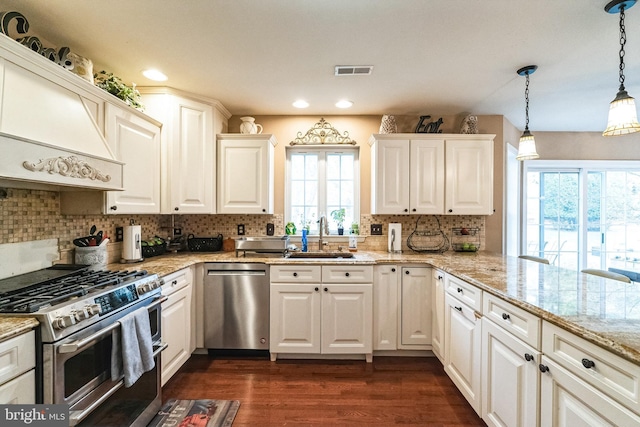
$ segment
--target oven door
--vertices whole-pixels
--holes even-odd
[[[144,301],[118,313],[101,320],[99,323],[56,343],[43,346],[44,371],[43,380],[44,403],[68,404],[70,408],[70,425],[104,426],[145,425],[151,420],[161,406],[160,363],[160,353],[166,346],[161,343],[161,303],[167,298],[158,296]],[[125,388],[123,377],[116,381],[111,380],[111,356],[114,333],[120,326],[117,320],[146,304],[148,309],[154,352],[155,368],[147,372],[130,388]]]

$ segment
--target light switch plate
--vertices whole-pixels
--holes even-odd
[[[382,224],[371,224],[371,235],[382,235]]]
[[[116,242],[122,242],[123,240],[123,227],[116,227],[115,243]]]
[[[245,225],[243,224],[238,224],[237,227],[237,234],[240,235],[244,235],[245,233]]]

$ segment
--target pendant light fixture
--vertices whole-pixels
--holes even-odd
[[[529,75],[534,73],[539,68],[535,65],[528,65],[517,70],[517,74],[521,76],[526,76],[525,98],[526,102],[526,107],[525,111],[526,117],[525,129],[519,141],[518,153],[516,159],[521,161],[524,160],[537,159],[539,156],[536,149],[534,136],[530,132],[528,127],[529,121]]]
[[[607,127],[603,133],[603,136],[612,136],[623,135],[638,132],[640,131],[640,123],[638,123],[635,103],[634,98],[629,95],[625,89],[624,82],[625,78],[624,73],[624,61],[626,38],[626,32],[624,23],[625,11],[633,6],[637,0],[612,0],[605,7],[605,11],[612,14],[619,12],[620,16],[619,26],[620,30],[619,73],[619,79],[620,83],[619,90],[615,98],[610,105]]]

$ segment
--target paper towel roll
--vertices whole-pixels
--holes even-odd
[[[394,253],[400,253],[402,249],[402,227],[401,223],[390,223],[388,227],[389,227],[388,241],[388,251]]]
[[[139,225],[124,226],[122,258],[125,261],[138,261],[142,259],[141,244],[141,226]]]

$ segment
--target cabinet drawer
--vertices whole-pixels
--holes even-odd
[[[640,414],[640,367],[606,350],[548,322],[543,322],[542,345],[543,353],[574,374],[604,393],[636,412]]]
[[[163,277],[164,283],[162,287],[162,295],[169,295],[175,292],[192,283],[192,273],[191,268],[186,268],[170,274]]]
[[[360,266],[350,265],[346,266],[334,265],[322,266],[322,277],[323,283],[373,283],[373,266]]]
[[[270,271],[270,282],[287,283],[319,283],[321,280],[321,266],[317,265],[314,266],[310,265],[293,265],[289,266],[271,266]]]
[[[35,371],[32,369],[24,374],[0,386],[0,405],[13,404],[35,404]]]
[[[445,286],[446,291],[453,296],[466,304],[476,311],[481,312],[482,308],[482,291],[476,287],[462,280],[447,274],[445,280],[446,285]]]
[[[30,332],[20,335],[0,343],[0,384],[12,379],[25,372],[35,367],[35,331]]]
[[[540,350],[540,344],[541,322],[540,318],[517,307],[491,294],[485,293],[483,300],[483,315],[498,325],[517,337],[537,350]]]

